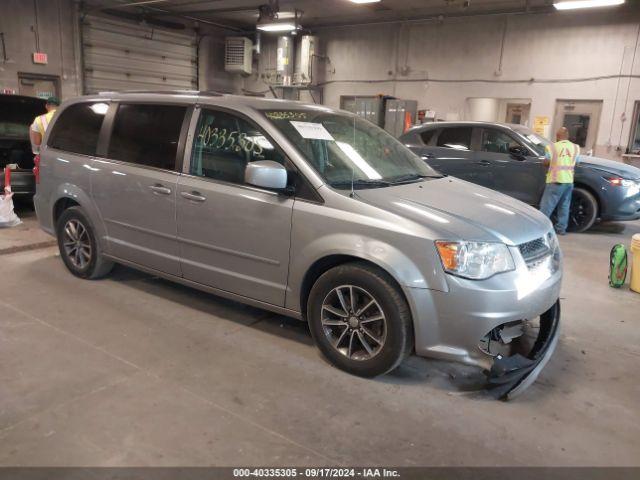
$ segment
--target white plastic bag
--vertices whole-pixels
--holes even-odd
[[[0,228],[8,227],[12,227],[18,225],[22,223],[18,216],[14,213],[14,207],[12,199],[13,193],[9,191],[4,191],[4,195],[0,195]]]

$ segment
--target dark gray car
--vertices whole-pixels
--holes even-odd
[[[410,130],[399,138],[403,143],[420,156],[431,166],[442,173],[463,179],[507,194],[533,206],[538,207],[545,185],[544,149],[550,142],[524,126],[484,122],[444,122],[423,125]],[[622,221],[640,219],[640,169],[614,161],[589,156],[581,155],[576,170],[569,229],[575,232],[587,231],[598,219],[605,221]]]

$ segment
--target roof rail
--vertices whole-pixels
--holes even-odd
[[[128,94],[190,94],[194,95],[217,96],[221,96],[226,94],[221,92],[211,91],[205,91],[191,90],[186,89],[182,90],[133,90],[111,91],[104,91],[98,92],[98,95]]]

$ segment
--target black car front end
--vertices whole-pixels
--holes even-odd
[[[35,194],[35,181],[33,173],[34,159],[29,138],[29,128],[34,118],[46,112],[44,100],[36,98],[16,95],[0,95],[0,174],[8,165],[11,169],[11,188],[15,195],[29,197]],[[0,188],[4,191],[4,175],[0,175]]]

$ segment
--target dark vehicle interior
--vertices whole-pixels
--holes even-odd
[[[0,95],[0,168],[4,168],[8,164],[17,164],[19,169],[32,169],[34,165],[29,136],[29,128],[34,118],[46,112],[45,101],[37,98],[14,95]]]

